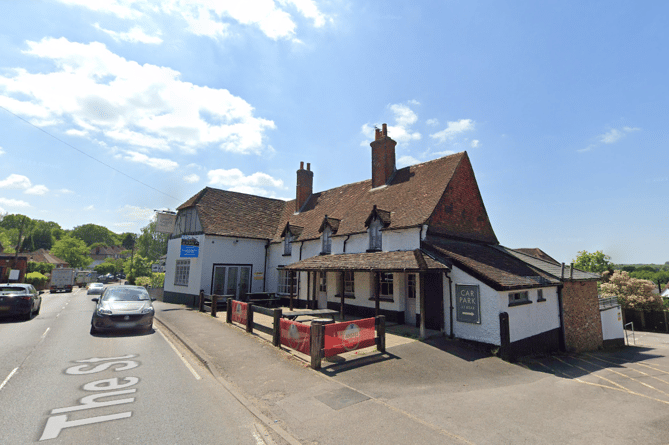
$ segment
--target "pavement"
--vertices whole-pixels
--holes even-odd
[[[367,444],[435,444],[541,443],[608,444],[639,442],[649,444],[669,442],[669,337],[655,334],[653,342],[612,351],[533,358],[517,363],[504,362],[489,351],[473,349],[463,342],[449,339],[431,330],[427,340],[418,340],[418,330],[405,326],[387,326],[386,353],[380,353],[373,347],[324,360],[320,371],[311,370],[307,356],[283,347],[273,347],[269,335],[258,332],[247,334],[241,325],[225,323],[225,312],[215,318],[185,306],[155,301],[157,328],[170,332],[199,358],[219,381],[265,425],[276,443],[303,444],[339,444],[351,442]],[[264,323],[260,314],[255,313],[256,322]]]

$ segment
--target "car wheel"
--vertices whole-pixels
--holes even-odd
[[[24,320],[28,321],[31,320],[33,314],[32,307],[31,307],[28,313],[24,315]]]
[[[39,304],[37,309],[35,313],[35,315],[39,315],[41,308],[41,301],[40,304]]]
[[[97,329],[91,324],[90,333],[92,335],[94,335],[98,333]]]

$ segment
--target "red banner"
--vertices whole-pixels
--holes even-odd
[[[357,320],[349,322],[344,322],[325,325],[325,347],[324,356],[328,357],[346,352],[376,345],[375,336],[375,318],[369,318],[367,319]]]
[[[247,325],[247,313],[248,303],[243,303],[232,299],[231,314],[232,321],[242,324]]]
[[[281,344],[310,356],[310,326],[308,325],[292,321],[282,318],[280,320]]]

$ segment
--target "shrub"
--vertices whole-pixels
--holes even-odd
[[[164,286],[165,274],[163,273],[152,273],[151,280],[151,287],[156,288],[163,288]]]
[[[39,272],[31,272],[26,275],[25,282],[34,286],[38,289],[43,289],[48,281],[48,277]]]
[[[148,286],[151,284],[151,278],[144,276],[140,276],[142,277],[137,277],[135,280],[135,285],[147,287]]]
[[[617,297],[623,309],[635,309],[648,311],[663,310],[663,305],[662,299],[658,294],[654,294],[655,284],[649,281],[630,277],[628,272],[622,271],[615,271],[610,277],[608,282],[604,283],[600,286],[602,297],[606,298],[611,297]]]

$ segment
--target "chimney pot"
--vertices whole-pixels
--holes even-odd
[[[310,171],[310,163],[307,163],[307,170]]]
[[[304,167],[304,163],[302,160],[300,163],[300,169],[301,171]]]

